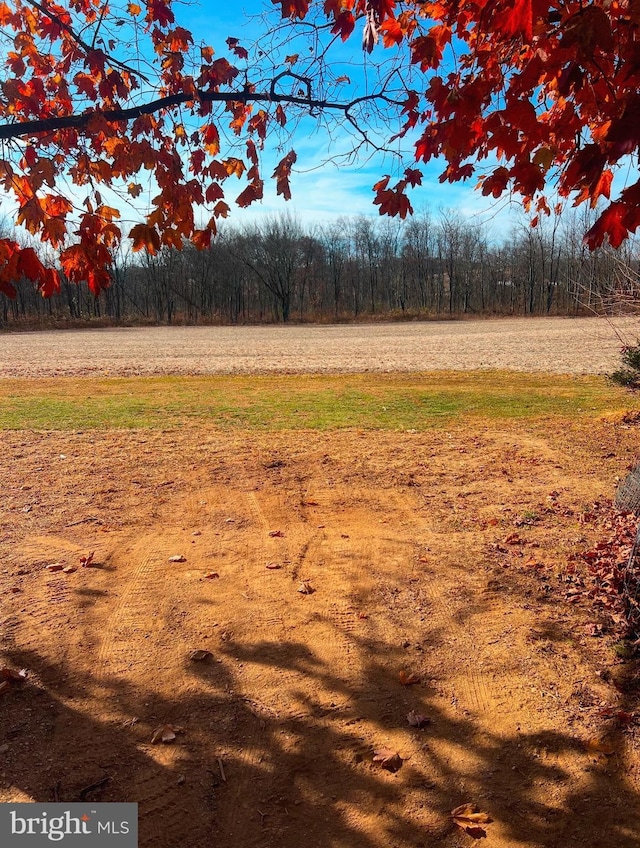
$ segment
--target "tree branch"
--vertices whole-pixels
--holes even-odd
[[[393,100],[380,93],[363,96],[344,103],[315,98],[276,93],[272,90],[268,93],[252,92],[244,90],[240,92],[211,92],[198,90],[195,94],[183,92],[157,99],[134,107],[104,111],[96,109],[77,114],[17,122],[8,124],[0,124],[0,140],[19,138],[66,129],[86,129],[94,118],[99,117],[111,123],[122,123],[183,104],[197,102],[244,102],[282,103],[307,107],[311,109],[338,111],[342,112],[353,122],[349,112],[356,105],[369,101],[382,100],[389,105],[403,106],[402,102]]]
[[[83,40],[81,36],[70,26],[49,8],[36,0],[25,0],[28,4],[37,9],[44,15],[57,23],[64,31],[68,33],[75,42],[88,54],[96,50],[95,45],[100,25],[104,18],[106,10],[106,6],[102,8],[99,24],[94,34],[93,43],[89,44]],[[138,71],[133,70],[130,66],[120,61],[105,52],[104,54],[109,60],[113,66],[118,67],[138,77],[148,83],[150,82],[145,75]]]

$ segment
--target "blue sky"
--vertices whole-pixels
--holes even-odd
[[[278,159],[268,141],[262,158],[265,192],[264,200],[245,211],[233,206],[230,220],[237,224],[286,209],[305,222],[325,222],[341,215],[367,215],[378,217],[377,207],[373,205],[372,185],[385,173],[398,174],[398,165],[389,157],[376,157],[353,165],[337,164],[327,161],[333,155],[349,149],[347,134],[316,131],[312,121],[302,123],[292,142],[298,157],[292,180],[292,200],[287,202],[276,196],[275,185],[269,178]],[[262,0],[245,0],[240,3],[190,4],[174,6],[177,21],[193,32],[195,37],[211,44],[220,54],[225,52],[225,39],[229,36],[238,37],[247,47],[265,32],[265,23],[258,18],[265,10],[270,24],[278,25],[280,6]],[[500,231],[512,220],[521,220],[521,215],[505,201],[497,202],[474,190],[475,178],[463,184],[440,184],[438,177],[444,166],[437,161],[421,167],[424,173],[423,185],[413,190],[410,195],[415,212],[427,208],[435,211],[440,208],[453,209],[466,216]],[[347,74],[352,82],[341,94],[355,93],[364,84],[363,55],[360,45],[360,34],[357,30],[347,43],[334,45],[332,52],[342,64],[336,74]],[[386,50],[379,44],[371,55],[369,73],[374,73],[376,64],[393,59],[396,48]],[[289,42],[284,47],[284,52],[295,52],[300,47]],[[404,165],[412,164],[410,152],[405,158]]]

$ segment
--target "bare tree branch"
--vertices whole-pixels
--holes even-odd
[[[402,106],[402,102],[393,100],[384,94],[376,93],[359,97],[343,103],[303,96],[275,93],[272,88],[269,93],[252,92],[245,90],[238,92],[212,92],[199,90],[195,92],[183,92],[157,99],[134,107],[104,111],[96,109],[73,115],[59,116],[44,119],[23,121],[7,124],[0,124],[0,140],[22,138],[42,133],[49,133],[66,129],[87,129],[93,119],[98,117],[112,123],[121,123],[183,104],[198,102],[242,102],[283,103],[321,110],[341,111],[353,124],[353,118],[350,112],[355,106],[368,101],[383,101],[388,105]]]

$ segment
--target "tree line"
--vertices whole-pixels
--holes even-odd
[[[155,255],[118,252],[113,258],[110,286],[96,298],[85,285],[63,279],[60,293],[44,300],[29,280],[15,280],[17,296],[0,301],[0,322],[5,326],[92,323],[218,323],[321,322],[414,317],[451,317],[469,315],[578,315],[638,301],[638,242],[631,239],[616,251],[606,246],[591,252],[583,243],[584,215],[557,214],[532,228],[524,219],[497,241],[490,227],[464,217],[456,211],[442,210],[436,213],[425,211],[404,221],[386,218],[342,217],[324,225],[305,225],[287,213],[269,216],[257,223],[223,229],[207,250],[197,250],[188,243],[181,250],[164,248]]]

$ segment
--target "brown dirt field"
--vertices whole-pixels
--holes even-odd
[[[502,319],[318,326],[210,327],[168,327],[79,330],[0,334],[0,377],[36,377],[92,375],[215,374],[238,373],[380,372],[488,369],[504,369],[541,372],[594,374],[610,372],[618,368],[622,343],[634,343],[640,334],[639,318],[506,318]]]
[[[209,430],[3,434],[3,499],[0,508],[0,634],[3,664],[28,670],[27,682],[11,685],[0,700],[0,800],[139,801],[141,846],[210,848],[329,848],[453,848],[474,843],[450,818],[451,809],[471,801],[490,814],[487,843],[498,848],[573,846],[636,848],[640,842],[638,728],[620,727],[602,715],[603,708],[636,709],[637,689],[612,685],[618,670],[636,671],[613,653],[613,636],[592,638],[589,626],[601,619],[587,605],[567,603],[568,556],[597,542],[601,531],[588,517],[592,502],[611,495],[614,481],[637,451],[637,425],[597,420],[588,430],[568,422],[494,425],[474,431],[291,433],[263,434]],[[397,750],[404,762],[394,774],[373,761],[375,750]],[[65,573],[44,567],[60,560],[72,566],[94,549],[95,565]],[[154,731],[163,724],[184,728],[170,744],[151,744]],[[411,710],[430,720],[422,730],[409,725]],[[212,653],[201,663],[189,658],[198,648]],[[418,679],[412,686],[400,683],[401,671]],[[298,592],[307,580],[314,593]]]
[[[0,801],[138,801],[141,848],[421,848],[463,848],[474,840],[451,822],[451,809],[470,801],[491,815],[486,844],[502,848],[637,848],[640,841],[640,736],[636,722],[619,726],[603,710],[638,711],[638,669],[615,654],[615,633],[593,638],[593,626],[608,620],[585,603],[568,603],[572,555],[599,543],[603,530],[592,518],[592,503],[610,498],[616,481],[638,452],[638,423],[602,419],[588,427],[569,421],[500,424],[424,432],[249,433],[201,428],[181,431],[5,432],[0,513],[0,666],[28,670],[27,680],[0,691]],[[402,768],[390,773],[373,760],[375,751],[387,748],[401,755]],[[182,729],[169,744],[150,742],[163,724]],[[421,730],[408,724],[411,711],[429,720]],[[95,550],[93,567],[80,568],[80,556]],[[71,567],[70,572],[46,570],[55,561]],[[190,659],[196,649],[210,652],[202,662]],[[414,675],[417,682],[403,686],[401,675]]]

